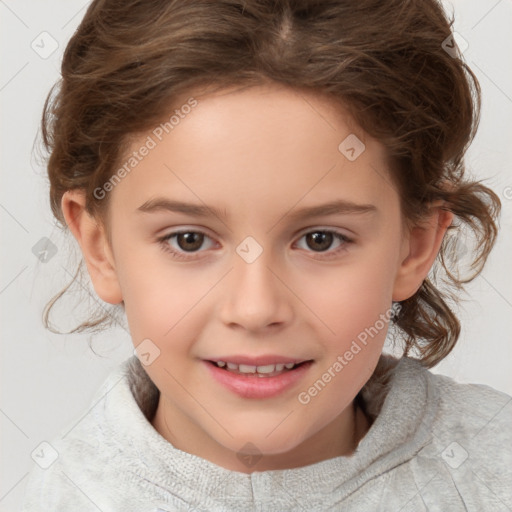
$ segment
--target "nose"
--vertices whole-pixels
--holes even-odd
[[[254,261],[249,263],[236,253],[234,257],[234,266],[228,277],[228,291],[224,296],[220,308],[220,318],[228,327],[245,329],[252,332],[264,332],[270,329],[275,330],[288,324],[293,320],[292,294],[289,288],[284,284],[285,280],[271,260],[270,251],[263,250],[262,254]]]

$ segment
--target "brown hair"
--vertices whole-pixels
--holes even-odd
[[[469,228],[476,241],[471,275],[463,278],[455,271],[459,249],[452,245],[456,237],[446,236],[433,271],[414,296],[402,302],[400,313],[394,321],[405,341],[405,355],[415,348],[425,366],[433,367],[451,351],[459,336],[460,324],[447,303],[453,290],[457,290],[479,274],[495,242],[500,201],[496,194],[482,184],[466,180],[463,157],[476,132],[480,113],[480,89],[477,79],[450,38],[452,25],[438,0],[245,0],[185,1],[171,0],[93,0],[64,53],[61,80],[51,89],[45,104],[42,123],[43,142],[50,155],[48,163],[51,207],[56,218],[66,227],[60,207],[63,192],[72,189],[84,189],[89,213],[103,218],[108,201],[96,199],[93,191],[104,184],[115,172],[131,135],[155,128],[176,98],[202,85],[216,88],[247,87],[271,82],[324,95],[346,107],[361,128],[386,146],[393,178],[400,194],[404,218],[412,225],[421,220],[432,201],[442,200],[460,223],[449,228],[449,232]],[[75,332],[102,325],[108,314],[77,326]],[[437,272],[443,269],[448,290],[442,292],[435,284]],[[46,306],[44,320],[49,329],[49,311],[64,290]]]

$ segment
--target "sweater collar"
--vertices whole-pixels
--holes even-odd
[[[103,410],[106,416],[105,434],[112,436],[122,447],[124,456],[129,458],[130,476],[134,482],[144,479],[191,503],[202,502],[206,507],[228,502],[234,507],[255,501],[282,506],[293,506],[295,502],[306,507],[305,499],[313,505],[331,499],[333,504],[348,495],[367,481],[410,459],[431,439],[431,429],[437,406],[437,393],[431,382],[430,373],[416,360],[405,357],[398,359],[383,354],[372,376],[360,392],[359,397],[367,414],[372,419],[372,425],[351,456],[341,456],[298,468],[257,472],[249,474],[228,470],[202,458],[177,449],[159,434],[150,423],[158,404],[159,391],[149,377],[137,357],[133,356],[123,363],[105,383],[109,391],[105,398],[108,402]],[[303,494],[308,488],[307,499]]]

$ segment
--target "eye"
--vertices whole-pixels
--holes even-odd
[[[198,251],[201,247],[206,239],[212,240],[205,233],[198,231],[184,230],[181,231],[170,233],[158,239],[162,247],[165,251],[170,252],[172,256],[178,259],[188,259],[187,252],[192,254]],[[172,239],[175,243],[171,243]]]
[[[346,250],[346,245],[352,243],[352,240],[343,234],[339,232],[331,230],[315,230],[304,234],[299,240],[305,239],[306,247],[313,249],[313,252],[320,253],[327,253],[327,258],[335,255],[342,250]],[[337,241],[339,245],[334,250],[327,252],[332,245],[332,243]]]
[[[163,250],[171,254],[172,258],[187,260],[193,259],[195,253],[199,253],[205,241],[208,240],[212,241],[210,237],[201,231],[185,230],[170,233],[158,239]],[[354,241],[338,231],[318,229],[306,233],[301,236],[299,240],[305,239],[306,244],[308,247],[304,250],[312,249],[312,252],[321,254],[323,258],[333,257],[343,250],[345,250],[347,245]],[[334,250],[328,251],[334,242],[338,242],[338,246]],[[212,243],[205,249],[212,248],[214,244]],[[298,242],[296,246],[301,246]]]

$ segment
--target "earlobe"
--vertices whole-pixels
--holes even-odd
[[[396,276],[393,292],[392,301],[403,301],[413,296],[420,287],[432,267],[441,246],[444,236],[454,217],[453,213],[443,209],[439,206],[433,206],[431,214],[425,222],[411,229],[408,240],[406,244],[406,255],[401,263]]]
[[[122,300],[122,295],[114,265],[114,261],[103,226],[94,219],[85,209],[85,194],[79,190],[72,190],[64,193],[61,203],[62,211],[68,227],[79,244],[92,282],[97,295],[104,301],[111,304],[119,304]]]

